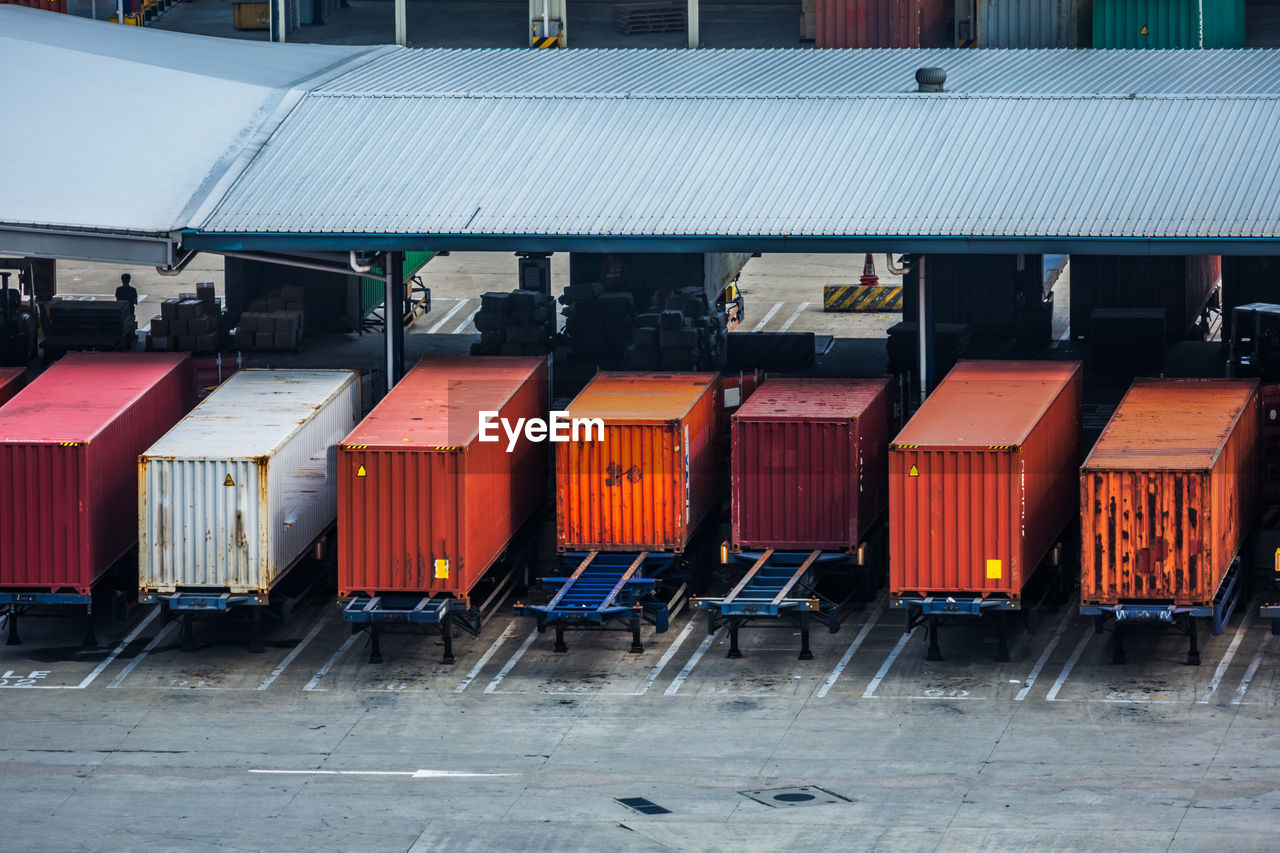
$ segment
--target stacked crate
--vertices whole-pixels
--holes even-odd
[[[727,347],[727,322],[724,314],[712,305],[701,288],[689,287],[672,291],[665,297],[662,311],[640,314],[636,318],[633,344],[626,351],[626,364],[633,369],[708,370],[720,369],[724,364]]]
[[[136,341],[135,334],[137,326],[132,305],[119,301],[82,301],[71,299],[56,298],[48,305],[49,324],[43,344],[46,356],[53,356],[71,350],[114,350],[129,349]]]
[[[509,293],[493,292],[481,296],[481,308],[473,319],[482,339],[471,347],[471,355],[531,356],[548,354],[552,347],[552,338],[556,331],[555,300],[549,295],[531,291],[517,290]]]
[[[631,342],[636,316],[634,295],[629,292],[604,293],[603,285],[593,282],[568,285],[559,301],[566,306],[563,312],[566,317],[565,332],[569,339],[574,355],[599,362],[609,363],[620,360]]]
[[[255,312],[247,311],[242,314],[234,334],[234,342],[237,349],[246,350],[292,350],[300,347],[303,337],[303,313],[298,311]]]

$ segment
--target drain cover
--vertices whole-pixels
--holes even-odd
[[[770,789],[739,791],[741,795],[770,807],[794,807],[851,802],[847,798],[817,786],[801,786]]]
[[[617,802],[640,813],[649,815],[668,814],[672,813],[671,810],[665,808],[645,798],[636,797],[632,798],[614,798]]]

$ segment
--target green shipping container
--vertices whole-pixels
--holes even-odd
[[[1093,48],[1128,48],[1178,49],[1189,48],[1240,48],[1245,46],[1245,0],[1093,0]]]
[[[384,283],[376,278],[361,277],[360,316],[361,320],[369,315],[375,308],[384,302]],[[403,278],[407,280],[421,269],[429,261],[437,254],[433,251],[404,252],[403,271]],[[373,271],[379,275],[383,274],[382,268],[378,265]]]

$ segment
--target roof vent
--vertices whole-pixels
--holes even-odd
[[[945,69],[937,67],[925,67],[917,70],[915,76],[919,92],[944,92],[943,85],[946,79]]]

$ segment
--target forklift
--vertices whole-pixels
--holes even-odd
[[[36,356],[38,341],[38,316],[32,288],[26,286],[28,294],[24,301],[22,285],[28,285],[25,271],[0,270],[0,366],[25,366]],[[18,280],[10,281],[16,275]]]

